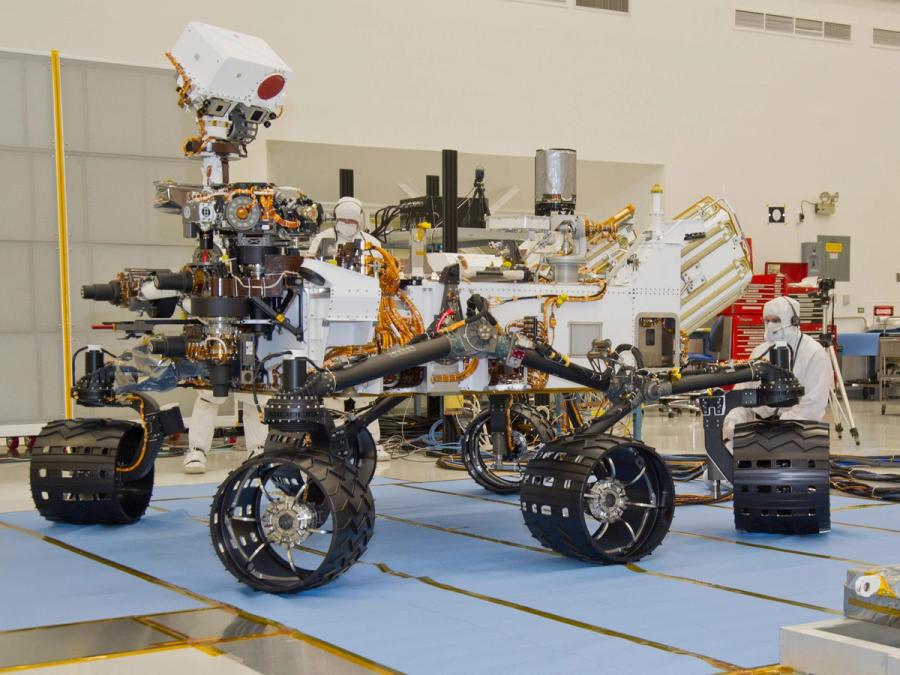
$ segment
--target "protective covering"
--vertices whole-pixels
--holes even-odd
[[[332,245],[344,244],[350,241],[359,240],[381,246],[380,240],[365,231],[365,217],[361,202],[357,199],[350,197],[343,197],[337,203],[334,210],[335,226],[321,231],[311,240],[309,248],[309,256],[320,256],[334,253],[327,251],[327,245],[323,250],[322,245],[331,241]]]
[[[148,344],[143,344],[131,350],[125,351],[110,363],[115,375],[114,384],[115,393],[120,394],[139,391],[169,391],[183,382],[206,377],[206,369],[202,362],[183,359],[172,359],[155,355],[150,353]]]
[[[801,333],[798,325],[800,308],[799,302],[793,298],[785,297],[778,297],[764,304],[763,314],[765,325],[764,341],[770,343],[778,341],[787,342],[792,351],[796,349]]]
[[[900,628],[900,565],[882,567],[864,569],[858,568],[848,570],[846,582],[844,586],[844,612],[847,617]]]

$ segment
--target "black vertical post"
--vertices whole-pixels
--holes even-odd
[[[428,221],[435,225],[442,216],[440,201],[440,176],[436,175],[426,175],[426,190],[425,209]]]
[[[345,169],[341,168],[339,171],[339,197],[354,197],[354,171],[351,169]]]
[[[306,380],[306,360],[299,358],[285,358],[282,362],[282,391],[287,392],[295,390],[304,384]]]
[[[426,203],[432,214],[430,217],[431,222],[435,223],[436,207],[436,203],[440,195],[440,176],[436,175],[426,175]],[[441,397],[435,396],[426,396],[426,414],[429,421],[435,420],[441,416],[442,401]]]
[[[443,252],[448,253],[458,253],[457,200],[458,196],[457,151],[444,149],[442,153],[442,169],[443,191],[442,199],[443,233]]]
[[[459,433],[455,416],[453,415],[443,414],[442,437],[442,443],[456,443],[459,439]]]
[[[442,218],[443,222],[442,233],[443,252],[448,253],[458,252],[457,209],[458,186],[457,151],[444,149],[442,153],[442,179],[443,183],[442,198]],[[450,443],[458,441],[459,437],[454,416],[444,414],[443,419],[443,443]]]
[[[427,396],[426,411],[426,415],[429,421],[432,422],[441,416],[441,397],[437,396]]]
[[[440,194],[440,177],[436,175],[426,175],[426,196],[431,197],[438,197]]]

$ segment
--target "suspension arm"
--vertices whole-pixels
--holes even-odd
[[[706,389],[722,387],[759,380],[760,376],[755,368],[751,365],[734,370],[685,376],[680,380],[673,382],[662,381],[658,383],[658,388],[652,397],[647,397],[653,400],[662,397],[677,395]]]
[[[523,365],[561,378],[579,385],[602,392],[608,390],[610,379],[608,370],[603,376],[592,370],[573,363],[546,345],[539,345],[534,349],[528,348],[524,350]]]
[[[759,405],[780,406],[794,405],[803,394],[803,389],[790,370],[776,360],[775,362],[757,361],[735,368],[718,372],[687,376],[673,382],[652,380],[643,387],[642,394],[644,400],[653,401],[662,397],[728,386],[748,382],[759,382],[758,393]]]
[[[452,350],[452,343],[448,334],[398,347],[377,355],[371,356],[364,361],[338,370],[318,372],[310,377],[303,389],[303,395],[314,397],[325,397],[337,392],[377,379],[384,377],[449,356]]]
[[[305,396],[324,397],[345,389],[447,357],[461,358],[475,356],[494,358],[511,365],[522,365],[555,375],[574,383],[594,390],[605,391],[609,384],[609,374],[602,375],[572,363],[557,353],[548,345],[538,345],[534,348],[526,347],[518,343],[515,336],[497,333],[495,319],[483,311],[478,317],[453,332],[433,337],[423,334],[407,344],[368,358],[363,362],[332,371],[321,371],[310,377],[303,390]]]

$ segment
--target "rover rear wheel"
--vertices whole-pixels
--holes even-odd
[[[538,410],[530,406],[516,403],[508,411],[506,442],[499,457],[494,448],[489,427],[491,411],[487,409],[478,414],[467,427],[460,441],[460,453],[466,469],[471,477],[481,486],[496,493],[516,493],[519,489],[526,465],[540,447],[551,439],[553,435],[550,426]]]
[[[674,486],[670,475],[661,459],[653,449],[637,441],[606,435],[577,434],[545,445],[528,464],[520,494],[520,502],[526,524],[533,536],[545,546],[569,557],[606,564],[634,562],[651,553],[663,540],[669,529],[674,511]]]
[[[219,488],[211,506],[210,529],[215,551],[227,570],[240,581],[256,589],[273,593],[293,593],[320,586],[331,581],[351,567],[365,550],[372,534],[375,514],[372,494],[353,469],[339,458],[320,452],[312,451],[304,454],[288,453],[265,455],[249,460],[229,475]]]
[[[142,448],[144,433],[140,425],[128,421],[105,419],[56,420],[47,424],[35,441],[30,464],[30,486],[35,506],[42,516],[48,520],[77,524],[129,524],[141,519],[149,504],[154,482],[153,465],[137,479],[129,480],[121,468],[132,463]]]

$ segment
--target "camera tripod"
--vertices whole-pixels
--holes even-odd
[[[839,439],[841,439],[845,423],[857,446],[860,445],[859,433],[854,420],[847,395],[845,385],[836,355],[832,333],[822,333],[818,339],[829,355],[835,377],[835,382],[829,394],[829,405]]]
[[[818,295],[823,304],[823,325],[824,331],[816,337],[828,353],[835,377],[835,381],[829,394],[829,405],[839,439],[841,440],[845,423],[857,446],[860,445],[859,435],[848,399],[844,382],[836,354],[834,335],[834,302],[832,295],[835,285],[835,280],[830,278],[819,279],[819,293],[813,295]],[[829,306],[831,310],[831,321],[827,322]]]

